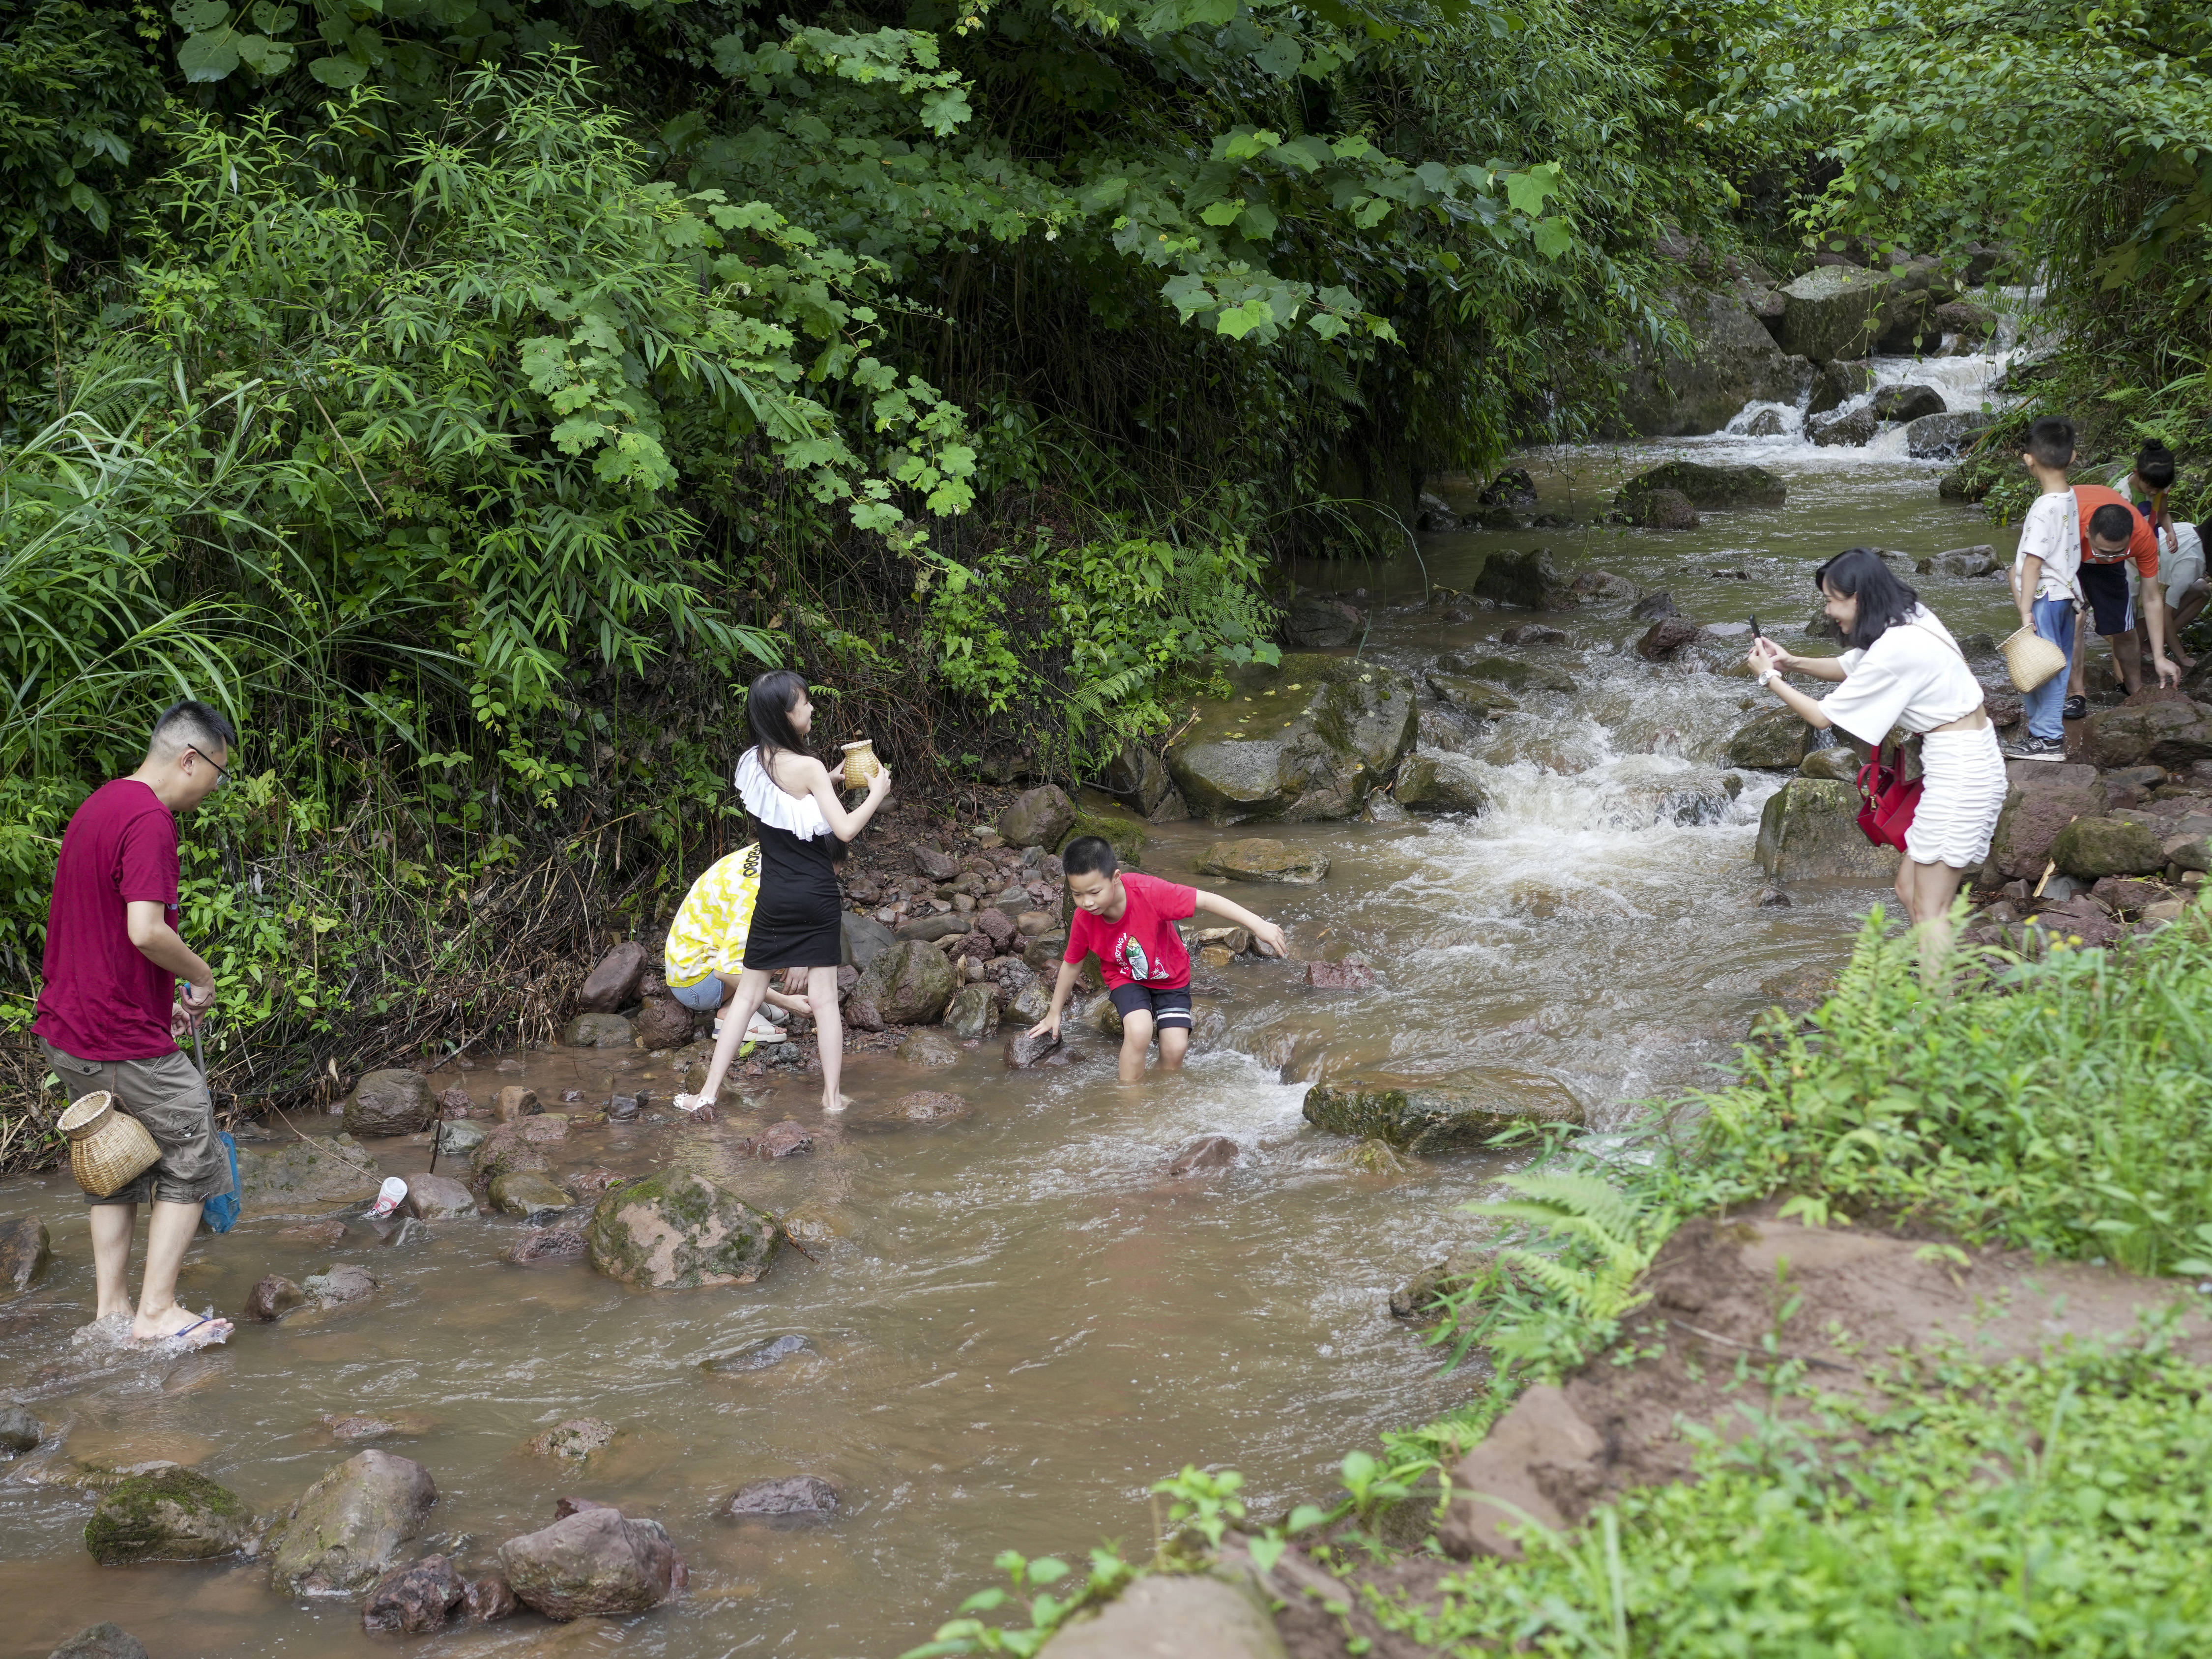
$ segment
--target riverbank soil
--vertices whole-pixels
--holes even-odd
[[[1433,1546],[1376,1555],[1352,1532],[1322,1546],[1294,1544],[1269,1574],[1258,1574],[1243,1550],[1224,1553],[1223,1565],[1254,1576],[1280,1604],[1275,1626],[1292,1659],[1412,1659],[1437,1651],[1376,1623],[1363,1605],[1370,1591],[1413,1607],[1433,1605],[1437,1584],[1473,1556],[1521,1559],[1517,1534],[1533,1522],[1554,1530],[1577,1527],[1595,1507],[1632,1488],[1692,1479],[1701,1427],[1725,1442],[1748,1432],[1756,1417],[1804,1418],[1820,1395],[1864,1395],[1871,1377],[1914,1357],[1991,1364],[2033,1358],[2063,1344],[2127,1339],[2147,1316],[2180,1304],[2185,1312],[2167,1333],[2168,1351],[2183,1362],[2212,1361],[2212,1326],[2191,1286],[2078,1263],[2037,1261],[2025,1251],[1961,1248],[1933,1236],[1840,1224],[1815,1230],[1777,1218],[1778,1200],[1732,1217],[1699,1217],[1685,1224],[1662,1249],[1642,1285],[1650,1300],[1627,1318],[1625,1342],[1553,1385],[1530,1387],[1449,1473],[1452,1498],[1440,1516],[1421,1499]],[[1386,1523],[1385,1534],[1402,1538],[1417,1528],[1411,1503]]]

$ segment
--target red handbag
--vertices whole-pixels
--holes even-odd
[[[1856,785],[1863,804],[1857,816],[1858,825],[1872,844],[1905,849],[1906,836],[1924,787],[1922,779],[1900,781],[1896,768],[1884,763],[1883,754],[1895,751],[1882,750],[1857,770]]]

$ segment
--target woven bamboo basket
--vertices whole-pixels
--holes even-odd
[[[144,1125],[117,1106],[111,1092],[100,1090],[78,1097],[63,1115],[59,1126],[70,1142],[71,1170],[80,1187],[94,1197],[106,1198],[131,1182],[160,1160],[161,1151]]]
[[[843,779],[847,791],[864,790],[883,769],[880,763],[872,751],[872,740],[865,738],[842,745],[844,756]]]
[[[2013,684],[2023,693],[2032,691],[2069,667],[2068,655],[2055,644],[2037,635],[2031,627],[2022,627],[2006,638],[2001,647]]]

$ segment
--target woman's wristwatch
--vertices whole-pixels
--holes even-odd
[[[1784,678],[1783,672],[1778,667],[1770,669],[1761,678],[1760,683],[1763,688],[1772,689],[1776,682]]]

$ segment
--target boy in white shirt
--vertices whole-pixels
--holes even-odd
[[[2075,453],[2075,431],[2069,421],[2044,416],[2032,425],[2021,461],[2037,479],[2041,493],[2023,520],[2012,574],[2013,592],[2022,624],[2071,656],[2075,629],[2081,537],[2076,506],[2067,474]],[[2024,696],[2026,734],[2004,748],[2008,758],[2063,761],[2065,754],[2063,713],[2068,677],[2063,671]]]

